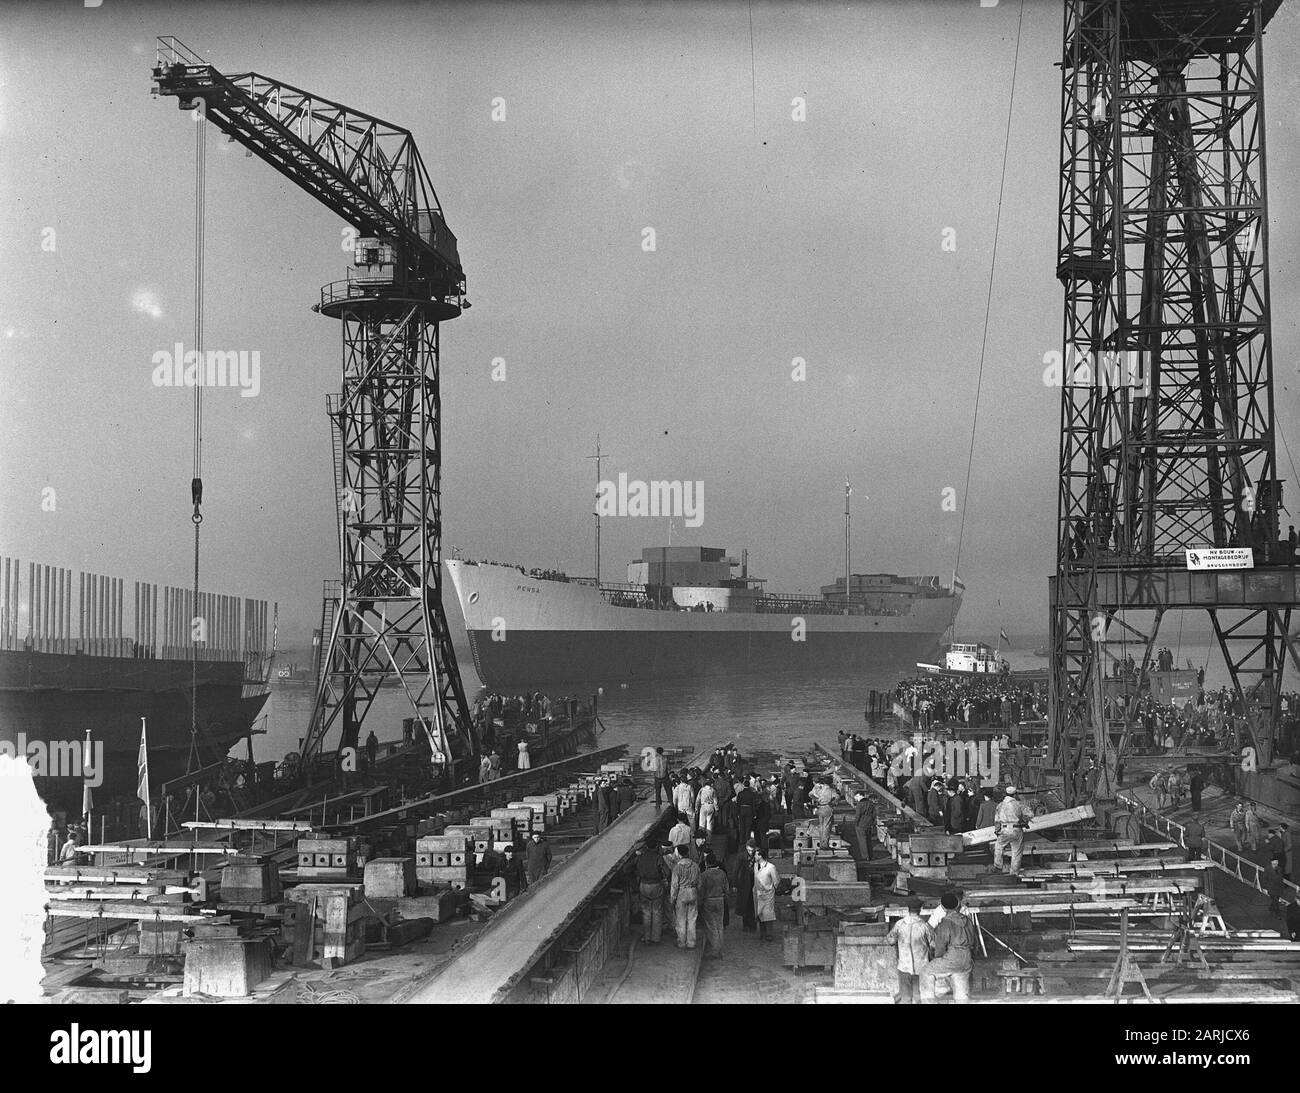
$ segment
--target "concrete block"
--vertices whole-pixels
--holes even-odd
[[[433,892],[403,898],[397,901],[396,910],[403,919],[429,918],[440,924],[455,917],[459,910],[467,906],[469,895],[467,889],[444,888]]]
[[[365,895],[372,898],[398,898],[415,894],[417,886],[415,859],[411,857],[396,857],[394,858],[378,858],[366,863],[364,871]]]
[[[270,903],[281,899],[282,889],[277,866],[271,862],[252,861],[235,858],[224,865],[220,877],[220,898],[223,903]]]
[[[852,883],[858,881],[857,868],[857,862],[851,859],[836,859],[824,863],[828,881],[844,883]]]
[[[895,946],[887,942],[881,932],[877,931],[872,934],[843,934],[836,939],[834,970],[836,987],[876,992],[893,992],[897,983],[897,954]]]
[[[185,947],[183,994],[188,997],[197,994],[226,998],[248,997],[271,973],[271,942],[269,938],[247,938],[221,939],[212,938],[190,940]]]
[[[186,924],[179,922],[155,922],[142,919],[139,924],[139,953],[143,956],[171,955],[181,952],[182,934]]]
[[[468,868],[463,862],[460,866],[442,867],[416,867],[416,873],[418,882],[423,885],[445,885],[456,888],[468,888]]]

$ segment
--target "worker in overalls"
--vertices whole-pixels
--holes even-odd
[[[996,871],[1001,870],[1004,851],[1010,847],[1010,856],[1009,876],[1020,874],[1024,833],[1032,818],[1032,812],[1018,797],[1016,787],[1007,785],[1004,798],[997,808],[994,821],[995,842],[992,868]]]
[[[828,779],[823,778],[814,787],[811,795],[816,809],[816,815],[821,848],[826,850],[829,846],[833,816],[833,802],[838,798],[831,786]]]

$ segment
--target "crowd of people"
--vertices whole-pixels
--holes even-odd
[[[1158,703],[1152,695],[1115,694],[1107,703],[1107,717],[1117,721],[1132,721],[1135,732],[1134,744],[1139,749],[1159,754],[1183,747],[1230,748],[1247,733],[1250,722],[1246,708],[1235,691],[1222,686],[1218,691],[1199,689],[1195,699],[1189,697],[1182,702]],[[1279,717],[1275,740],[1275,752],[1286,757],[1300,754],[1300,694],[1288,692],[1279,697]]]
[[[470,564],[481,565],[488,565],[517,570],[520,574],[538,579],[567,583],[571,580],[566,573],[557,569],[548,569],[535,567],[527,569],[521,565],[489,559],[467,560]],[[459,553],[454,553],[454,557],[459,558]]]
[[[722,956],[725,930],[735,914],[745,932],[756,932],[762,941],[774,941],[775,901],[780,881],[769,855],[769,835],[775,812],[787,811],[800,818],[814,812],[828,835],[835,792],[827,779],[817,780],[788,763],[783,773],[766,779],[748,769],[736,746],[728,744],[712,754],[704,766],[672,772],[663,748],[656,749],[652,767],[656,808],[667,809],[672,823],[661,845],[646,844],[635,862],[643,920],[642,944],[659,944],[665,918],[672,917],[678,947],[692,949],[697,946],[697,929],[704,931],[704,956]]]
[[[1044,719],[1047,714],[1046,685],[1019,684],[1007,675],[991,674],[967,680],[938,675],[913,678],[899,683],[892,693],[892,700],[909,713],[913,723],[924,731],[936,726],[955,723],[967,727],[985,726],[1008,727]]]

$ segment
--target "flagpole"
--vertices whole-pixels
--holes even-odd
[[[148,775],[147,742],[147,719],[143,716],[141,717],[142,729],[140,752],[140,787],[143,792],[143,803],[145,808],[146,828],[146,837],[152,841],[152,812],[149,788]]]
[[[93,841],[94,837],[93,828],[93,795],[90,784],[86,779],[86,771],[93,756],[93,748],[90,728],[86,728],[85,732],[86,738],[83,750],[82,770],[83,774],[83,794],[82,809],[87,841]]]
[[[850,510],[850,499],[852,491],[849,482],[846,478],[845,489],[845,594],[845,615],[850,615],[851,563]]]

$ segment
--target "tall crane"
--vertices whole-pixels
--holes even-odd
[[[1163,614],[1173,609],[1208,613],[1246,726],[1235,742],[1249,763],[1269,763],[1286,659],[1300,667],[1289,624],[1300,593],[1287,544],[1278,537],[1282,490],[1276,463],[1268,247],[1263,36],[1282,0],[1064,0],[1058,277],[1065,291],[1057,566],[1051,590],[1052,672],[1049,718],[1049,760],[1065,774],[1067,799],[1077,784],[1070,776],[1091,748],[1099,765],[1098,799],[1108,799],[1134,723],[1134,702],[1127,703],[1121,725],[1111,692],[1146,680]],[[1143,655],[1137,675],[1115,670],[1129,641]]]
[[[341,392],[326,400],[334,438],[341,579],[335,599],[326,601],[323,654],[312,718],[301,749],[304,761],[318,756],[328,735],[338,731],[340,747],[356,747],[363,720],[383,682],[397,679],[430,743],[434,762],[449,770],[478,751],[442,601],[440,468],[441,464],[440,325],[469,307],[458,249],[410,131],[255,72],[225,75],[171,36],[159,38],[153,94],[174,97],[202,123],[212,124],[340,216],[354,234],[353,264],[344,280],[325,285],[313,310],[341,321],[343,349]]]

